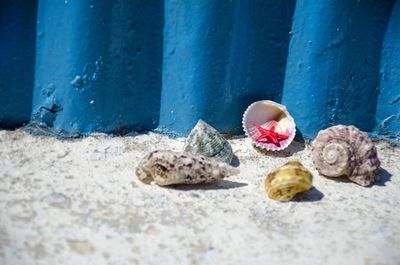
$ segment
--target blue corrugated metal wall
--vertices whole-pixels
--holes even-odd
[[[32,108],[33,75],[35,63],[35,55],[36,1],[5,1],[1,0],[0,3],[0,127],[12,128],[21,125],[29,120]]]
[[[285,104],[294,117],[302,135],[311,139],[319,130],[335,124],[354,124],[364,130],[383,137],[400,139],[400,1],[350,0],[232,0],[172,0],[156,1],[134,0],[42,0],[34,1],[14,0],[1,2],[0,15],[0,125],[10,127],[30,121],[66,134],[86,134],[96,131],[111,133],[156,129],[163,132],[185,135],[201,117],[223,132],[241,134],[241,115],[250,102],[262,99],[270,99]]]

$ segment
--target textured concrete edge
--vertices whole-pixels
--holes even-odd
[[[23,129],[25,131],[34,136],[42,136],[53,137],[60,140],[66,140],[71,139],[84,138],[92,136],[98,134],[105,135],[109,137],[113,137],[136,136],[142,134],[148,134],[152,132],[157,134],[164,135],[171,139],[175,139],[185,137],[188,135],[183,135],[179,133],[165,129],[146,130],[140,131],[132,130],[128,130],[122,133],[117,134],[115,133],[94,132],[86,133],[70,133],[62,130],[49,127],[45,127],[38,125],[35,123],[30,123],[20,128],[4,128],[0,126],[0,129],[13,130]],[[390,143],[394,147],[400,146],[400,137],[396,138],[389,137],[382,135],[374,133],[367,133],[373,142],[382,141]],[[293,141],[302,142],[308,144],[312,142],[314,138],[304,137],[301,134],[297,133]],[[246,135],[244,133],[239,135],[237,134],[221,134],[229,140],[232,139],[246,138]]]

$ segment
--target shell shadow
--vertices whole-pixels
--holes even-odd
[[[247,138],[247,136],[242,134],[243,135],[229,134],[221,134],[225,139],[230,140],[242,139]]]
[[[311,189],[305,192],[297,194],[294,198],[293,201],[298,202],[313,202],[322,200],[322,199],[324,196],[324,194],[314,187],[311,188]]]
[[[357,184],[353,182],[345,176],[335,177],[330,177],[322,175],[319,175],[329,180],[335,181],[337,182],[348,183],[352,183],[357,185]]]
[[[386,186],[386,182],[390,181],[392,176],[393,175],[386,170],[387,169],[381,168],[379,170],[379,180],[374,184],[377,186]]]
[[[386,182],[390,181],[392,176],[393,175],[386,170],[387,169],[381,168],[380,168],[378,173],[379,175],[379,180],[373,184],[364,188],[366,188],[374,186],[386,186]],[[359,185],[358,184],[353,182],[345,176],[337,177],[332,177],[322,176],[330,180],[332,180],[338,182],[347,183],[351,183],[355,185]]]
[[[230,165],[233,167],[238,167],[240,166],[240,162],[239,158],[235,155],[233,155],[233,158]]]
[[[253,145],[257,152],[258,152],[265,155],[276,157],[289,157],[296,153],[304,150],[305,148],[305,142],[303,141],[294,140],[286,149],[279,151],[271,151],[265,150],[254,145]]]
[[[172,185],[166,188],[185,191],[192,190],[218,190],[231,189],[243,187],[249,185],[246,183],[239,182],[224,180],[215,183],[205,184],[198,184],[192,185],[188,184]]]

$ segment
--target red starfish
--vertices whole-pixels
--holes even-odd
[[[255,140],[257,141],[264,142],[264,141],[271,142],[277,146],[281,146],[279,142],[288,138],[288,136],[280,134],[275,132],[275,126],[273,126],[269,129],[266,129],[257,124],[255,124],[256,127],[261,134],[261,135],[256,138]]]

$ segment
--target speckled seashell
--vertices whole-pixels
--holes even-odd
[[[195,127],[193,128],[188,137],[183,151],[189,152],[196,155],[198,154],[203,155],[207,157],[213,158],[221,162],[229,164],[231,163],[233,157],[233,153],[232,148],[228,141],[215,129],[211,126],[202,120],[199,120]]]
[[[269,198],[279,201],[288,201],[292,199],[297,193],[303,192],[311,189],[312,185],[312,181],[313,177],[310,171],[305,168],[299,161],[295,160],[291,160],[279,168],[277,168],[269,173],[265,181],[265,188]]]
[[[352,126],[337,125],[319,132],[316,138],[312,143],[312,157],[314,165],[321,175],[329,177],[335,177],[346,176],[352,181],[362,186],[369,186],[378,180],[378,171],[380,164],[375,146],[366,133],[362,132],[357,128]]]
[[[294,120],[287,110],[285,106],[269,100],[264,100],[255,102],[248,107],[243,116],[242,124],[246,135],[251,138],[254,145],[260,148],[273,151],[279,151],[284,149],[290,145],[294,138],[296,133],[296,126]],[[269,142],[256,141],[256,139],[260,134],[256,127],[256,123],[265,129],[271,129],[273,125],[277,133],[288,136],[288,138],[279,142],[279,146]]]
[[[229,176],[238,174],[239,170],[224,163],[199,155],[195,155],[185,152],[176,152],[165,150],[164,151],[156,150],[145,156],[139,164],[136,170],[137,177],[142,181],[148,183],[154,180],[156,184],[163,186],[177,184],[189,184],[210,183],[218,181]]]

